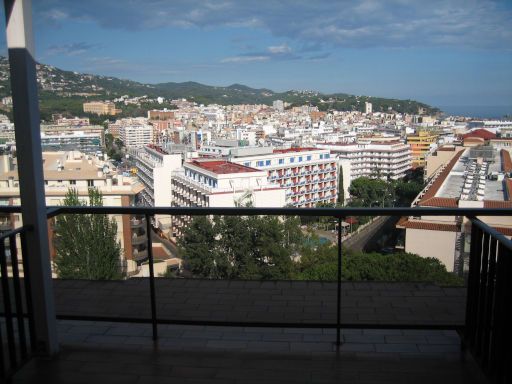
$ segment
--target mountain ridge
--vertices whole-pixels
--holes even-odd
[[[163,97],[170,100],[184,98],[203,104],[219,104],[223,105],[238,104],[262,104],[271,105],[274,100],[282,100],[292,105],[302,105],[307,104],[317,106],[321,111],[334,110],[355,110],[364,112],[365,101],[373,103],[373,112],[384,112],[393,111],[403,113],[418,113],[418,108],[424,108],[429,113],[436,113],[440,110],[419,101],[354,95],[339,92],[330,94],[313,91],[292,90],[281,92],[276,92],[267,88],[253,88],[242,84],[236,83],[226,86],[212,86],[193,81],[180,82],[144,83],[110,76],[87,74],[74,71],[63,70],[53,66],[37,63],[36,67],[41,104],[41,109],[52,108],[66,111],[66,108],[59,108],[58,101],[64,104],[73,105],[69,113],[77,113],[77,105],[86,100],[110,100],[125,95],[132,97],[148,96],[150,98]],[[0,56],[0,97],[10,96],[9,64],[6,57]]]

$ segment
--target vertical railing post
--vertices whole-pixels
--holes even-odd
[[[156,304],[155,284],[154,275],[153,256],[152,249],[151,228],[150,215],[146,214],[145,216],[146,222],[147,249],[148,255],[148,259],[150,290],[151,308],[152,328],[153,340],[158,340],[157,327]]]
[[[9,245],[11,257],[12,276],[14,292],[16,313],[20,350],[22,360],[26,359],[28,355],[27,350],[25,330],[24,311],[22,301],[22,296],[18,263],[16,239],[16,235],[9,236]]]
[[[478,303],[481,262],[482,248],[482,230],[472,223],[471,228],[471,237],[469,263],[469,270],[467,284],[467,296],[465,321],[464,340],[467,345],[472,348],[475,342],[477,309]]]
[[[35,324],[33,308],[32,292],[31,283],[30,265],[28,261],[27,254],[27,246],[26,233],[22,232],[20,235],[21,249],[21,254],[23,266],[24,281],[25,295],[26,306],[28,318],[28,324],[30,344],[32,354],[36,352],[37,346],[37,340],[35,332]]]
[[[3,300],[5,316],[6,334],[10,366],[13,370],[16,366],[16,352],[14,332],[13,321],[13,316],[11,304],[11,298],[9,286],[9,281],[5,248],[4,240],[0,240],[0,262],[1,284],[3,295]]]
[[[342,263],[342,217],[338,217],[338,223],[337,234],[338,238],[337,251],[337,313],[336,336],[336,345],[339,346],[341,345],[341,285]]]

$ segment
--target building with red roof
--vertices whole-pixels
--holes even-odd
[[[512,160],[509,152],[505,149],[499,150],[491,146],[468,147],[455,153],[451,160],[441,166],[429,180],[428,184],[413,202],[413,206],[423,207],[462,208],[512,208],[512,180],[508,178],[512,170]],[[463,242],[466,235],[466,218],[421,216],[402,218],[396,226],[405,230],[405,251],[425,257],[434,257],[443,262],[449,271],[456,271],[465,261]],[[512,234],[512,218],[504,217],[480,217],[481,220],[506,235]]]
[[[282,207],[286,205],[285,189],[278,184],[269,182],[267,178],[267,172],[225,160],[203,158],[184,163],[182,168],[172,172],[172,197],[171,206],[180,207],[233,207],[250,205],[256,207]],[[172,237],[180,236],[182,227],[190,220],[186,217],[175,217],[173,220]]]
[[[477,138],[481,138],[485,140],[488,140],[495,139],[497,135],[485,129],[481,128],[480,129],[476,129],[462,136],[463,139],[476,137]]]

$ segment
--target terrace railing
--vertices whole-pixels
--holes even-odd
[[[32,302],[30,292],[30,281],[29,266],[23,257],[23,279],[20,275],[17,238],[19,238],[23,255],[26,249],[25,234],[29,228],[25,226],[8,232],[0,236],[0,265],[2,300],[3,304],[2,312],[4,324],[0,324],[0,381],[6,381],[30,359],[36,347],[35,343],[34,322],[32,314]],[[5,333],[1,329],[5,327]]]
[[[62,315],[57,317],[64,318],[97,321],[119,321],[145,323],[151,323],[153,340],[158,339],[158,323],[203,325],[277,327],[311,327],[336,329],[336,344],[341,345],[341,327],[354,328],[387,328],[454,329],[453,324],[414,324],[402,323],[387,324],[382,322],[376,323],[342,323],[342,268],[343,258],[342,223],[346,217],[409,216],[447,216],[466,217],[472,223],[465,325],[455,327],[462,335],[464,344],[478,360],[485,372],[498,383],[510,382],[510,369],[512,337],[511,327],[512,291],[510,275],[512,277],[512,242],[504,236],[478,219],[479,216],[505,216],[512,217],[512,209],[450,208],[321,208],[310,209],[292,208],[213,208],[197,207],[193,208],[171,207],[48,207],[48,219],[63,214],[99,214],[144,216],[146,225],[149,275],[148,286],[151,313],[149,317],[70,316]],[[336,322],[307,323],[285,322],[238,321],[160,318],[157,312],[157,300],[151,231],[152,217],[156,215],[185,216],[257,216],[264,215],[306,217],[331,217],[337,221],[337,268],[336,291]],[[19,207],[1,207],[3,212],[19,212]],[[10,234],[4,235],[4,239],[23,233],[27,229],[23,228]],[[7,322],[12,322],[13,314],[5,309],[4,314]],[[7,306],[6,295],[8,283],[3,283],[4,305]],[[2,265],[2,280],[7,272]],[[19,284],[19,277],[13,275],[14,280]],[[12,326],[8,326],[8,334],[12,332]],[[25,284],[29,284],[28,279],[25,273]],[[19,321],[19,308],[15,311]]]

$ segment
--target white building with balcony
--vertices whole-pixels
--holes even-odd
[[[119,138],[124,144],[127,148],[140,147],[153,143],[153,126],[149,125],[141,124],[136,125],[124,125],[119,128]]]
[[[333,153],[337,154],[340,171],[343,172],[343,182],[344,196],[349,197],[348,189],[352,181],[360,177],[378,177],[384,179],[391,179],[396,180],[404,177],[408,171],[412,168],[412,158],[410,146],[397,140],[390,141],[360,140],[358,142],[346,144],[342,143],[328,144],[316,144],[320,148],[328,149]]]
[[[230,157],[231,161],[242,165],[266,171],[270,182],[275,182],[286,189],[286,203],[295,207],[307,208],[314,207],[319,203],[335,203],[337,196],[337,169],[336,160],[328,149],[304,148],[274,149],[270,147],[246,148],[240,148],[232,149]]]
[[[149,145],[140,148],[132,149],[129,154],[134,157],[137,171],[137,176],[144,188],[139,195],[139,204],[151,207],[171,207],[172,197],[171,173],[182,166],[182,155],[169,153],[158,146]],[[165,233],[170,228],[171,222],[168,216],[155,215],[155,226]]]
[[[250,205],[256,207],[282,207],[286,204],[285,191],[279,184],[271,183],[267,180],[267,172],[224,160],[211,160],[203,159],[184,163],[182,168],[173,172],[172,179],[172,205],[178,207],[233,207]],[[173,217],[173,236],[179,236],[180,230],[189,218]]]

